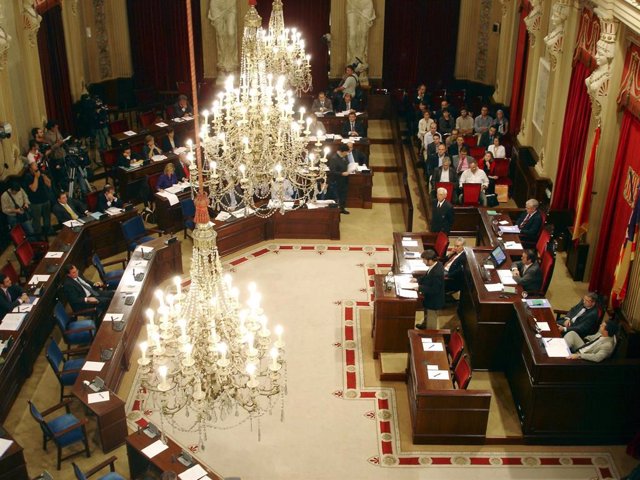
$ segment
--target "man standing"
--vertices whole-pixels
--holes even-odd
[[[433,209],[431,223],[431,232],[435,233],[438,232],[443,232],[448,235],[451,229],[453,221],[454,213],[453,205],[447,200],[447,195],[448,193],[446,189],[441,187],[437,189],[436,200],[433,205]]]
[[[596,362],[600,362],[611,356],[615,348],[616,342],[615,336],[619,329],[619,325],[612,320],[602,321],[598,332],[585,338],[586,342],[582,340],[578,334],[573,331],[566,334],[564,339],[570,349],[573,353],[566,358],[571,359],[581,359]]]
[[[599,313],[597,306],[598,295],[594,292],[590,292],[584,295],[583,299],[557,321],[559,329],[564,335],[570,332],[576,332],[580,337],[584,338],[588,335],[594,334],[598,328]]]
[[[348,167],[349,163],[348,159],[349,151],[349,147],[345,144],[340,144],[337,151],[329,160],[328,164],[329,198],[334,199],[339,206],[342,214],[349,214],[345,207],[348,193],[348,188],[349,174]]]
[[[347,65],[345,69],[345,74],[339,86],[334,89],[334,93],[338,93],[344,96],[344,94],[349,93],[353,97],[355,94],[358,81],[353,68],[351,65]]]
[[[66,276],[63,285],[63,289],[65,296],[71,307],[75,311],[96,307],[99,317],[107,309],[115,292],[106,290],[102,291],[96,290],[106,286],[100,282],[91,283],[82,276],[75,265],[71,264],[67,264],[62,268]]]
[[[419,290],[423,297],[424,319],[422,323],[415,326],[419,329],[438,329],[438,324],[437,319],[438,315],[437,311],[443,308],[445,301],[444,276],[444,267],[438,262],[436,251],[429,249],[423,252],[421,257],[427,267],[427,271],[418,281]]]
[[[526,249],[523,252],[521,261],[515,262],[512,268],[513,278],[526,292],[536,292],[541,290],[542,284],[542,273],[537,261],[537,252],[532,249]]]
[[[37,162],[29,163],[29,169],[24,178],[26,186],[26,191],[31,205],[32,223],[34,235],[41,235],[45,236],[50,233],[51,227],[51,207],[50,200],[52,197],[51,187],[52,183],[50,178],[39,170]]]

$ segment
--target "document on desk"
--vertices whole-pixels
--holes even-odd
[[[563,338],[544,338],[543,341],[546,352],[549,357],[560,357],[565,358],[571,354],[570,350],[567,344]]]
[[[61,258],[64,254],[64,252],[52,251],[50,251],[46,253],[45,258]]]
[[[548,323],[543,321],[537,321],[536,324],[538,328],[541,332],[551,331],[551,329]]]
[[[149,458],[152,458],[168,448],[168,445],[164,444],[161,440],[157,440],[157,441],[153,443],[140,451],[144,454]]]
[[[358,169],[359,172],[365,171],[369,171],[369,169],[367,165],[358,165],[357,169]]]
[[[167,157],[165,155],[161,154],[157,155],[154,155],[151,157],[152,161],[157,162],[162,161],[167,159]]]
[[[421,343],[423,347],[423,351],[432,351],[430,352],[444,351],[443,348],[443,344],[439,342],[430,342],[432,343],[426,342]]]
[[[169,125],[164,122],[159,122],[155,124],[157,126],[163,128],[168,126]]]
[[[82,225],[85,223],[81,220],[70,220],[63,222],[63,226],[64,225],[70,228],[83,226]]]
[[[30,312],[35,304],[30,304],[26,303],[16,306],[12,311],[12,312],[17,313],[21,313]]]
[[[19,330],[22,322],[26,315],[26,313],[7,313],[2,320],[2,324],[0,326],[0,330],[15,331]]]
[[[126,135],[129,136],[133,136],[137,134],[135,131],[130,130],[128,131],[122,132]]]
[[[141,284],[125,284],[120,289],[121,293],[126,294],[132,294],[137,293],[140,289]]]
[[[551,308],[551,304],[550,303],[547,299],[528,299],[527,298],[526,303],[529,308]]]
[[[501,283],[497,283],[493,284],[486,284],[484,285],[488,292],[499,292],[503,291],[503,284]]]
[[[13,443],[13,441],[8,439],[2,438],[0,438],[0,456],[1,458],[4,454],[10,447]]]
[[[400,288],[397,293],[400,298],[415,299],[419,298],[418,297],[418,293],[416,290]]]
[[[506,249],[511,250],[522,250],[523,248],[522,244],[518,242],[511,241],[507,241],[504,245]]]
[[[403,237],[402,240],[402,246],[405,247],[417,247],[419,246],[418,241],[410,237]]]
[[[29,282],[27,283],[30,285],[34,285],[40,283],[47,282],[51,276],[47,274],[39,274],[37,275],[33,275]]]
[[[103,322],[108,321],[121,321],[123,317],[123,313],[106,313],[103,319]]]
[[[225,211],[221,211],[215,218],[215,220],[223,222],[227,220],[233,216],[229,213]]]
[[[98,372],[102,370],[102,369],[105,364],[104,362],[86,361],[81,370],[88,371],[94,371]]]
[[[208,475],[201,465],[197,464],[192,467],[179,475],[180,480],[200,480],[202,477]]]
[[[146,268],[146,267],[148,264],[148,260],[141,259],[139,260],[132,260],[129,264],[130,266],[138,268]]]
[[[419,260],[408,259],[406,262],[409,267],[410,271],[413,273],[420,272],[424,273],[427,271],[427,267],[421,259]]]
[[[190,185],[187,183],[180,182],[164,190],[167,192],[175,194],[180,193],[186,188]]]
[[[104,212],[106,213],[110,216],[114,216],[119,214],[123,212],[124,210],[120,208],[114,207],[110,207]]]
[[[161,191],[157,193],[160,196],[166,198],[169,202],[170,206],[173,206],[179,203],[179,198],[174,194],[166,190],[165,191]]]
[[[499,230],[503,233],[520,233],[520,230],[518,226],[517,225],[509,226],[501,225],[499,228]]]
[[[88,402],[88,404],[98,403],[108,401],[110,400],[110,396],[109,391],[103,391],[105,392],[90,393],[87,398]]]
[[[498,269],[497,272],[499,277],[502,284],[503,285],[517,285],[517,283],[513,278],[513,274],[510,270],[502,269]]]
[[[429,380],[449,380],[449,371],[445,370],[434,370],[428,369],[427,371]]]
[[[135,250],[143,254],[147,253],[151,253],[154,249],[153,247],[143,246],[138,246]]]
[[[498,222],[500,226],[501,225],[509,225],[509,221],[505,220],[502,220]]]

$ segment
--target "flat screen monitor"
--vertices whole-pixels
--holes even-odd
[[[498,245],[491,253],[491,257],[496,267],[497,268],[501,266],[506,261],[507,257],[506,253],[502,246]]]

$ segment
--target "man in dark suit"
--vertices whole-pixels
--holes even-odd
[[[430,229],[432,233],[443,232],[448,235],[451,229],[453,223],[454,213],[453,205],[447,200],[447,190],[444,188],[438,188],[436,195],[436,199],[433,204],[432,215]]]
[[[52,210],[57,219],[60,224],[70,220],[77,220],[82,217],[89,214],[88,210],[84,204],[77,200],[72,198],[68,198],[66,191],[61,191],[58,195],[56,203],[53,204]]]
[[[330,99],[326,97],[325,91],[320,91],[317,98],[313,102],[311,112],[317,112],[324,113],[329,111],[333,111],[333,107],[332,103]]]
[[[121,167],[127,168],[131,166],[131,162],[136,160],[137,156],[133,153],[130,146],[126,146],[118,158],[117,165]]]
[[[498,135],[496,126],[491,126],[486,132],[482,133],[478,142],[478,146],[487,148],[491,145],[493,145],[494,137],[495,139]]]
[[[115,196],[115,190],[113,186],[109,184],[105,184],[105,186],[103,190],[98,197],[98,211],[105,212],[109,208],[113,207],[116,208],[122,208],[122,201]]]
[[[564,334],[573,331],[583,338],[594,333],[598,330],[599,318],[599,312],[597,307],[598,295],[594,292],[590,292],[585,294],[582,300],[561,317],[557,321],[560,331]]]
[[[29,298],[27,295],[19,285],[13,285],[11,279],[3,274],[0,274],[0,321],[6,314],[10,312],[16,307],[24,303],[29,303]]]
[[[347,144],[349,148],[349,153],[348,158],[350,163],[352,158],[353,161],[359,165],[364,165],[368,166],[368,159],[366,155],[363,151],[358,149],[354,149],[354,144],[351,140]]]
[[[525,205],[526,211],[521,214],[517,220],[516,223],[520,230],[520,237],[523,242],[531,246],[535,245],[538,239],[542,226],[542,216],[538,209],[539,205],[538,201],[534,199],[528,199]]]
[[[162,150],[166,152],[171,152],[177,148],[181,147],[182,145],[176,137],[173,127],[167,127],[167,135],[163,138],[162,143]]]
[[[421,256],[428,269],[426,273],[418,281],[418,288],[423,297],[424,319],[422,323],[415,326],[419,329],[437,329],[437,310],[442,309],[445,304],[445,285],[444,278],[445,274],[443,265],[438,262],[436,253],[433,249],[428,249],[423,252]]]
[[[541,290],[542,284],[542,272],[537,261],[537,252],[533,249],[526,249],[523,252],[521,261],[515,262],[512,268],[513,276],[514,280],[528,292],[536,292]]]
[[[190,179],[190,165],[191,165],[186,153],[182,152],[179,156],[179,160],[175,168],[175,172],[178,182],[182,182],[182,181]]]
[[[363,123],[356,118],[356,113],[352,112],[348,115],[348,120],[343,123],[342,132],[342,137],[346,137],[345,138],[354,136],[359,137],[365,137],[366,134]]]
[[[448,153],[451,158],[455,156],[459,156],[460,154],[460,150],[463,146],[467,148],[468,150],[469,146],[465,143],[463,135],[459,135],[456,139],[456,142],[450,145],[448,149]]]
[[[442,166],[435,169],[432,175],[432,189],[434,197],[436,193],[436,185],[440,182],[449,182],[453,183],[453,190],[452,199],[457,197],[455,189],[459,179],[455,170],[451,164],[451,160],[447,155],[442,162]]]
[[[92,283],[81,276],[78,269],[72,264],[67,264],[62,268],[66,276],[63,283],[63,290],[66,298],[72,309],[75,311],[96,307],[99,317],[105,312],[112,299],[114,292],[106,290],[99,291],[98,289],[106,286],[100,282]]]
[[[446,259],[444,263],[445,277],[445,291],[448,293],[453,293],[461,290],[463,284],[464,264],[466,257],[464,250],[466,242],[464,238],[458,237],[454,244],[453,251]]]
[[[189,104],[187,96],[183,94],[178,96],[178,101],[174,104],[173,108],[175,117],[182,117],[186,115],[193,115],[193,107]]]
[[[340,102],[338,110],[339,112],[350,111],[359,111],[360,107],[359,101],[351,96],[353,95],[346,93]]]
[[[346,209],[346,201],[348,193],[349,172],[348,171],[348,161],[349,147],[345,144],[340,144],[336,153],[329,158],[328,165],[329,171],[327,172],[328,188],[327,196],[331,199],[334,199],[339,206],[342,214],[350,214]]]

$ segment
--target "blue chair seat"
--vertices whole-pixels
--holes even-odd
[[[152,240],[155,238],[152,236],[145,236],[143,237],[136,240],[138,241],[132,242],[129,245],[129,250],[132,251],[139,245]]]
[[[125,478],[118,474],[114,472],[109,472],[109,473],[103,476],[99,477],[99,479],[97,480],[125,480]]]
[[[89,331],[85,331],[73,333],[69,333],[68,337],[71,343],[80,345],[81,344],[90,344],[95,334],[95,328],[93,334]],[[89,327],[91,327],[95,325],[92,320],[79,320],[68,323],[68,330],[74,330]]]
[[[85,362],[85,358],[75,358],[69,360],[65,362],[63,367],[63,371],[60,378],[64,386],[69,386],[74,384],[78,376],[78,372],[64,373],[67,370],[80,370]]]
[[[121,269],[105,272],[105,283],[109,289],[115,289],[117,288],[122,277],[124,273],[124,270]]]
[[[65,414],[46,423],[54,434],[74,425],[80,425],[80,421],[72,414]],[[84,436],[83,432],[81,428],[77,428],[55,439],[55,442],[62,447],[64,447],[83,440]]]
[[[185,223],[185,225],[187,228],[192,230],[195,229],[195,222],[191,220],[186,220]]]

